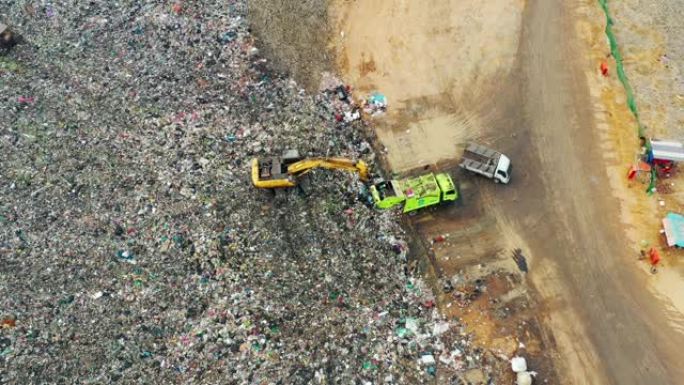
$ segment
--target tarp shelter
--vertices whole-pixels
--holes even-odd
[[[659,160],[665,160],[677,162],[681,162],[684,161],[684,145],[680,142],[675,141],[671,141],[657,140],[653,139],[651,142],[651,146],[653,158]]]
[[[673,213],[668,213],[663,220],[663,224],[667,241],[668,246],[684,247],[684,216],[679,214]]]

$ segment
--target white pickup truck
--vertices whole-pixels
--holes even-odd
[[[494,180],[495,183],[509,183],[511,175],[511,164],[510,160],[506,155],[478,144],[473,143],[469,143],[464,152],[463,157],[459,166],[464,169],[481,175]]]

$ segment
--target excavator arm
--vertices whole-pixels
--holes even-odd
[[[367,181],[369,177],[369,172],[367,164],[361,160],[358,161],[345,158],[310,158],[289,162],[285,159],[281,158],[258,159],[256,158],[252,160],[252,181],[255,187],[268,189],[294,187],[297,185],[296,178],[304,175],[314,169],[318,168],[343,170],[358,173],[361,180]]]
[[[288,174],[296,176],[304,175],[305,174],[316,168],[337,169],[353,172],[358,172],[360,179],[364,181],[368,181],[368,167],[366,163],[360,160],[356,161],[344,158],[312,158],[299,161],[288,166]]]

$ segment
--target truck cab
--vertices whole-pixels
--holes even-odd
[[[449,175],[444,173],[440,173],[435,176],[435,178],[442,194],[442,201],[444,202],[451,201],[455,201],[457,198],[457,192],[453,182]]]
[[[512,167],[510,159],[506,155],[500,154],[499,159],[494,177],[495,182],[498,183],[508,184],[510,181]]]

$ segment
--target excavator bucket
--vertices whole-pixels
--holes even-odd
[[[297,176],[302,175],[316,168],[333,169],[345,170],[352,172],[357,172],[362,181],[367,181],[369,176],[368,167],[364,161],[360,160],[357,161],[345,158],[308,158],[292,164],[288,167],[288,174]]]

